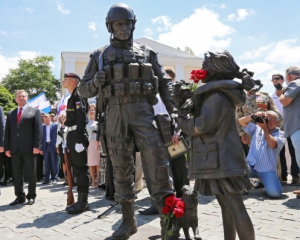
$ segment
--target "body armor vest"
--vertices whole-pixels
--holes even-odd
[[[115,47],[110,45],[104,49],[103,56],[103,69],[106,74],[106,79],[104,88],[102,90],[104,98],[120,97],[124,96],[135,95],[147,95],[151,98],[155,97],[158,92],[158,78],[154,74],[152,69],[152,65],[148,59],[149,53],[146,49],[144,45],[141,45],[134,43],[133,48],[129,50],[122,48]]]

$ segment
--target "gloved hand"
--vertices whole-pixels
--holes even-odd
[[[83,146],[83,144],[79,143],[81,144],[77,143],[76,142],[75,147],[76,152],[80,153],[81,152],[85,149]]]
[[[105,72],[103,71],[100,71],[96,72],[96,73],[93,79],[93,85],[97,88],[98,88],[104,85],[105,81]]]

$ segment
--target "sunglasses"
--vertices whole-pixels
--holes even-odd
[[[273,80],[272,81],[282,80],[281,79],[280,77],[275,77],[271,79]]]

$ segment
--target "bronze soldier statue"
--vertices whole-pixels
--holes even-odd
[[[102,146],[103,149],[107,148],[114,168],[115,200],[120,203],[123,220],[121,225],[112,235],[113,239],[127,239],[133,234],[137,232],[137,225],[134,213],[134,203],[135,193],[132,173],[134,169],[132,152],[135,143],[141,153],[143,168],[144,172],[148,171],[151,179],[152,195],[162,217],[161,209],[165,205],[164,200],[168,195],[173,195],[171,178],[169,176],[169,169],[166,152],[162,138],[155,124],[153,106],[157,101],[156,95],[158,92],[170,115],[176,112],[176,108],[172,105],[170,93],[168,89],[171,81],[159,61],[156,52],[146,46],[133,42],[133,32],[135,28],[136,18],[132,9],[124,4],[115,4],[109,10],[106,19],[106,25],[109,33],[111,33],[110,44],[93,52],[79,87],[79,91],[82,96],[87,98],[97,96],[97,110],[105,112],[105,127],[106,147]],[[165,224],[161,219],[162,231],[162,239],[165,239]]]

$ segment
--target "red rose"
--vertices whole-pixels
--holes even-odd
[[[202,80],[206,78],[207,76],[207,72],[205,70],[201,69],[199,70],[192,70],[191,73],[191,78],[189,78],[195,82],[193,83],[198,83],[200,79],[201,80]]]
[[[180,200],[176,202],[175,207],[176,208],[184,210],[185,208],[185,203],[182,201]]]
[[[181,218],[184,214],[184,213],[183,209],[178,208],[174,208],[173,212],[176,218]]]
[[[165,214],[166,214],[170,213],[172,209],[168,206],[164,206],[162,209],[162,213]]]
[[[166,206],[173,207],[176,201],[176,200],[175,196],[168,196],[165,200],[165,202]]]
[[[202,79],[202,75],[200,74],[195,74],[195,75],[198,80],[201,79]]]
[[[200,75],[200,79],[205,79],[207,76],[207,72],[205,70],[201,69],[202,70],[198,70],[197,74]]]

